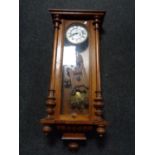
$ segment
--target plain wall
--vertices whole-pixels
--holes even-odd
[[[80,148],[79,152],[74,154],[81,155],[134,155],[134,110],[135,106],[134,89],[134,60],[135,51],[134,42],[135,42],[134,23],[135,18],[134,15],[134,7],[135,3],[134,0],[46,0],[20,0],[20,155],[69,155],[73,154],[68,151],[67,147],[64,146],[60,138],[58,138],[52,142],[47,139],[42,132],[42,127],[39,122],[40,119],[45,116],[45,98],[47,97],[47,93],[49,81],[50,68],[52,52],[53,34],[52,20],[48,12],[49,7],[50,8],[81,9],[94,9],[105,10],[107,13],[104,20],[103,26],[104,32],[102,33],[101,48],[101,64],[102,82],[103,94],[105,102],[104,113],[105,117],[110,123],[102,145],[99,145],[96,139],[89,139],[86,145]]]

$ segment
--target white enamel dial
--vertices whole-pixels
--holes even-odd
[[[74,44],[78,44],[82,43],[87,39],[88,35],[88,33],[85,27],[80,25],[73,25],[69,27],[66,32],[66,37],[68,40],[70,42]]]

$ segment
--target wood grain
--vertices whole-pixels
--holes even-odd
[[[50,81],[48,95],[46,103],[48,115],[40,121],[43,126],[43,131],[46,135],[51,132],[55,132],[57,129],[62,135],[62,140],[69,141],[68,145],[71,150],[77,150],[79,146],[79,140],[84,141],[87,139],[86,136],[87,132],[91,132],[95,129],[99,137],[103,137],[107,127],[108,123],[104,119],[102,115],[103,101],[101,85],[100,58],[100,32],[105,11],[89,10],[69,10],[49,9],[49,13],[51,14],[53,20],[54,28],[54,38],[52,54],[53,53],[51,68]],[[88,88],[88,99],[89,105],[88,110],[84,115],[81,113],[77,113],[76,115],[72,115],[69,109],[70,107],[68,102],[63,95],[62,91],[63,81],[63,62],[65,38],[64,33],[68,26],[72,24],[82,24],[86,22],[86,26],[89,34],[88,37],[88,47],[84,51],[89,53],[87,55],[81,54],[83,59],[84,59],[84,63],[81,68],[83,70],[82,74],[84,75],[83,80]],[[65,106],[64,109],[65,112],[62,112],[62,107]],[[72,82],[76,85],[79,83]]]

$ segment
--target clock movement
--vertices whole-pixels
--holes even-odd
[[[52,60],[50,77],[50,81],[46,103],[47,116],[40,120],[43,127],[43,131],[46,135],[53,132],[60,133],[63,139],[68,145],[71,150],[75,150],[79,147],[80,141],[86,141],[88,137],[89,133],[94,133],[95,130],[97,135],[102,138],[106,129],[107,123],[104,119],[102,110],[103,106],[103,100],[101,86],[100,63],[100,32],[104,15],[105,15],[105,11],[70,10],[66,10],[50,9],[49,11],[52,17],[53,21],[54,29],[53,47],[52,54],[53,52]]]

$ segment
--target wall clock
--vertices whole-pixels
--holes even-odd
[[[52,17],[54,25],[54,35],[52,64],[51,65],[50,81],[47,100],[46,103],[47,116],[40,120],[43,127],[43,132],[47,134],[58,131],[62,136],[62,140],[66,141],[68,145],[71,150],[75,150],[79,147],[80,141],[86,141],[88,137],[88,133],[95,131],[99,137],[103,137],[106,129],[107,123],[102,116],[103,100],[101,88],[100,65],[100,31],[103,19],[105,12],[103,11],[70,10],[66,10],[50,9],[49,11]]]

